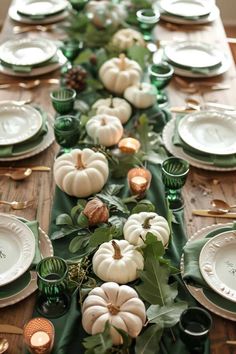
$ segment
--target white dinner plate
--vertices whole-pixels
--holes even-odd
[[[163,130],[162,136],[163,138],[163,142],[166,148],[173,156],[181,158],[186,160],[189,164],[198,168],[199,168],[210,171],[217,171],[221,172],[234,171],[236,170],[236,166],[234,167],[220,167],[216,166],[211,163],[208,163],[201,160],[198,160],[190,156],[184,152],[182,148],[173,144],[172,139],[175,129],[175,119],[173,118],[166,124]]]
[[[208,16],[204,17],[200,17],[196,19],[189,19],[176,16],[168,15],[167,13],[163,12],[160,13],[160,18],[165,21],[167,21],[173,23],[185,25],[195,25],[206,24],[210,23],[214,21],[219,17],[220,13],[219,8],[216,6],[215,5],[212,9],[212,10]]]
[[[23,0],[25,1],[18,2],[17,7],[18,12],[24,15],[29,16],[50,16],[62,11],[66,9],[68,2],[63,0],[57,1],[59,0]]]
[[[202,275],[204,279],[211,288],[220,295],[225,298],[231,301],[236,302],[236,231],[229,231],[228,232],[224,232],[210,239],[203,247],[200,254],[199,261],[199,267]]]
[[[161,1],[160,2],[160,7],[165,11],[170,14],[178,16],[187,18],[190,17],[197,17],[206,16],[210,13],[212,8],[212,4],[207,1],[201,0],[163,0]]]
[[[11,103],[11,101],[6,102],[0,102],[0,146],[15,144],[21,143],[30,138],[34,136],[40,129],[42,125],[42,116],[38,110],[33,107],[29,105],[24,105],[22,106]]]
[[[185,143],[195,149],[206,153],[218,155],[227,155],[236,153],[236,141],[235,137],[236,129],[236,122],[235,118],[220,112],[208,111],[200,111],[202,112],[191,113],[184,116],[180,121],[178,127],[178,131],[181,138]]]
[[[11,65],[31,66],[41,64],[51,59],[57,53],[57,48],[56,44],[52,41],[44,39],[38,39],[25,38],[21,39],[8,40],[0,46],[0,59],[7,63]]]
[[[206,43],[198,42],[185,41],[183,42],[177,42],[165,47],[164,52],[167,59],[171,61],[171,63],[182,66],[185,69],[190,68],[199,69],[210,68],[214,68],[220,65],[222,61],[222,55],[220,51],[211,45]]]
[[[35,239],[33,234],[29,227],[22,222],[15,218],[9,215],[4,214],[0,214],[0,287],[11,282],[16,279],[26,271],[29,267],[32,262],[35,252]]]

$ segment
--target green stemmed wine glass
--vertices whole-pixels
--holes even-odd
[[[184,206],[183,200],[181,194],[181,189],[184,185],[186,181],[189,171],[189,166],[188,162],[182,159],[174,157],[170,157],[163,161],[162,166],[162,179],[165,187],[166,195],[167,200],[169,204],[169,208],[172,210],[178,210],[183,208]]]
[[[161,105],[165,105],[168,101],[168,100],[167,96],[163,90],[169,83],[173,77],[174,71],[173,67],[167,62],[161,62],[157,64],[152,64],[149,68],[149,74],[151,83],[155,86],[158,92],[157,99],[158,104],[161,106]]]
[[[74,60],[79,54],[83,48],[83,43],[75,40],[65,40],[61,46],[60,45],[60,49],[65,57],[67,58],[67,62],[63,66],[61,69],[62,74],[63,73],[67,73],[66,72],[73,67],[72,66]]]
[[[70,3],[73,9],[79,12],[79,11],[83,10],[83,9],[88,2],[90,0],[69,0]]]
[[[56,142],[62,147],[65,148],[70,148],[76,145],[78,142],[80,135],[80,120],[79,116],[64,115],[66,116],[61,116],[57,117],[54,123],[54,133]]]
[[[136,16],[139,26],[140,29],[143,35],[145,41],[148,41],[152,39],[152,31],[155,25],[156,25],[160,18],[160,13],[151,9],[139,9],[141,10],[137,11]]]
[[[68,293],[68,289],[67,285],[68,281],[68,267],[66,262],[62,258],[56,257],[49,257],[40,261],[40,262],[37,266],[37,281],[39,292],[36,307],[38,312],[45,317],[52,318],[56,318],[61,316],[66,313],[69,308],[70,304],[70,297]]]

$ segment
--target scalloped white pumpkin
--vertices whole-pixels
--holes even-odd
[[[124,96],[134,107],[143,109],[154,105],[157,101],[157,92],[156,88],[152,85],[148,83],[141,83],[138,85],[134,85],[127,88],[124,93]]]
[[[106,114],[100,114],[93,117],[87,122],[86,127],[87,134],[93,139],[95,143],[98,143],[105,146],[111,146],[117,144],[120,140],[123,134],[123,127],[120,121],[117,117],[108,115]]]
[[[146,320],[146,313],[144,304],[134,289],[126,285],[119,285],[113,282],[107,282],[98,287],[94,288],[89,294],[85,300],[82,307],[82,324],[85,331],[89,334],[94,335],[103,332],[107,321],[112,325],[110,330],[112,341],[114,345],[119,345],[123,343],[123,340],[121,336],[114,327],[118,328],[128,333],[132,338],[136,338],[142,330]]]
[[[121,98],[116,97],[110,98],[97,100],[92,107],[92,109],[95,109],[97,114],[106,114],[118,117],[122,124],[126,123],[130,117],[132,112],[132,109],[129,103],[125,100]]]
[[[82,150],[78,149],[75,149],[68,153],[63,154],[55,160],[54,167],[54,176],[56,185],[63,191],[69,195],[81,198],[89,196],[100,191],[107,181],[109,173],[108,162],[105,156],[99,152],[95,152],[92,150],[87,148]]]
[[[104,281],[112,281],[116,282],[120,284],[125,284],[134,280],[138,278],[137,270],[143,270],[144,265],[144,261],[143,257],[141,253],[135,249],[135,247],[125,240],[113,240],[108,242],[101,244],[99,248],[94,255],[92,260],[94,273],[101,279]]]
[[[168,243],[170,234],[170,229],[167,220],[163,217],[154,212],[139,212],[141,213],[131,215],[127,220],[124,226],[123,230],[124,238],[130,243],[136,246],[141,246],[146,238],[146,234],[149,232],[156,236],[158,240],[162,242],[165,247]]]
[[[101,67],[99,71],[99,76],[106,89],[110,91],[118,94],[122,94],[126,88],[132,85],[139,83],[141,79],[142,71],[141,67],[136,61],[128,59],[123,54],[118,58],[113,58],[105,62]]]
[[[125,50],[131,47],[136,44],[137,45],[139,45],[145,47],[145,42],[141,33],[133,29],[129,28],[125,28],[120,30],[115,33],[112,39],[112,44],[116,47],[122,51],[123,50]]]
[[[126,17],[126,12],[124,6],[121,4],[113,4],[111,1],[107,0],[93,1],[93,0],[88,2],[86,6],[86,11],[89,15],[93,24],[97,27],[100,28],[104,28],[109,25],[111,25],[114,27],[118,27],[121,23]]]

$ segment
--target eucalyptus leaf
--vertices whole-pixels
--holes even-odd
[[[147,314],[148,320],[150,323],[154,323],[162,325],[165,327],[171,327],[178,323],[181,314],[188,306],[186,302],[178,301],[180,302],[172,302],[171,304],[167,304],[164,306],[155,305],[151,305],[147,310]]]
[[[68,225],[72,226],[73,225],[73,221],[71,217],[67,214],[60,214],[56,219],[56,225]]]
[[[83,344],[85,348],[86,349],[85,354],[91,354],[89,353],[98,354],[107,354],[107,351],[111,349],[112,347],[112,341],[110,333],[110,325],[108,321],[107,321],[103,332],[92,336],[90,336],[84,339]]]
[[[64,227],[59,230],[54,232],[50,235],[50,239],[53,240],[55,240],[68,236],[72,235],[77,231],[74,229]]]
[[[163,329],[162,326],[155,324],[157,325],[152,325],[147,328],[137,337],[136,341],[135,350],[135,354],[158,354],[159,352],[159,343],[163,333]]]

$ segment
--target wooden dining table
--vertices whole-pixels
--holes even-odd
[[[3,167],[14,167],[43,165],[51,167],[51,171],[47,172],[34,171],[30,177],[22,181],[15,181],[0,175],[0,200],[15,201],[33,200],[33,205],[26,209],[16,211],[5,205],[0,205],[0,212],[12,214],[32,220],[37,219],[42,229],[47,232],[49,225],[54,192],[53,165],[59,146],[54,142],[49,148],[37,155],[25,160],[10,162],[0,162],[0,174]],[[208,209],[212,199],[222,199],[231,204],[236,204],[236,171],[226,172],[217,172],[191,167],[187,182],[183,190],[183,194],[185,202],[185,211],[186,231],[189,239],[197,230],[212,224],[229,222],[231,220],[212,217],[201,217],[192,215],[192,209]],[[155,28],[156,37],[160,41],[191,40],[196,41],[204,41],[210,44],[215,44],[232,59],[222,22],[220,18],[212,23],[200,26],[171,25],[161,20]],[[174,79],[168,87],[170,106],[185,106],[185,99],[190,96],[196,98],[202,103],[209,101],[213,101],[224,104],[236,105],[236,72],[233,60],[229,70],[224,74],[208,80],[226,84],[231,88],[225,90],[213,91],[204,90],[193,94],[184,92]],[[227,340],[236,342],[236,326],[234,322],[213,314],[213,326],[210,333],[211,349],[211,354],[231,354],[236,353],[236,345],[228,344]],[[41,106],[44,110],[53,116],[55,112],[50,101],[50,93],[56,86],[42,83],[38,87],[28,90],[13,85],[9,88],[0,90],[0,100],[23,100],[32,97],[33,104]],[[31,318],[36,296],[35,293],[17,303],[0,309],[0,324],[13,324],[23,328],[24,324]],[[1,43],[9,39],[31,37],[36,37],[54,39],[62,39],[64,35],[61,29],[62,22],[56,23],[53,30],[49,32],[32,31],[22,34],[13,34],[13,28],[17,25],[24,26],[7,17],[0,36]],[[18,354],[23,353],[23,340],[22,335],[4,334],[0,333],[0,337],[6,337],[9,341],[9,354]],[[13,77],[0,74],[0,83],[15,83],[30,80],[25,78]],[[60,78],[60,70],[58,70],[37,78]]]

